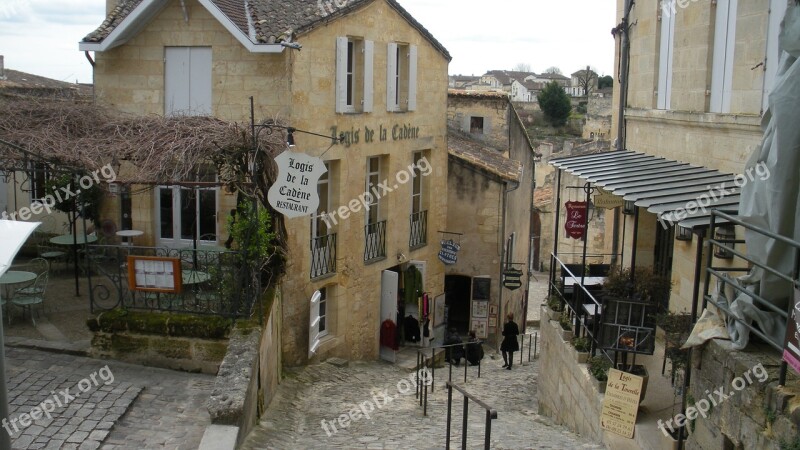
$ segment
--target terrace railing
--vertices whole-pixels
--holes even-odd
[[[424,247],[427,243],[427,220],[428,210],[410,214],[410,229],[409,248],[414,249]]]
[[[336,272],[337,244],[337,235],[334,233],[327,235],[311,239],[311,269],[310,278],[313,279],[325,276]]]

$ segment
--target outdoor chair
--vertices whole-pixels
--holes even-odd
[[[35,320],[33,314],[33,307],[37,305],[44,305],[44,297],[48,280],[48,273],[44,272],[38,276],[31,287],[21,289],[15,292],[15,294],[11,301],[11,303],[22,308],[23,310],[23,320],[26,309],[30,311],[32,323],[35,327]]]
[[[38,257],[31,260],[23,266],[23,269],[34,273],[38,275],[45,272],[49,271],[50,263],[44,258]]]
[[[51,269],[54,268],[53,262],[60,262],[64,264],[64,268],[67,269],[67,252],[62,248],[43,245],[37,245],[37,251],[38,257],[47,260]]]

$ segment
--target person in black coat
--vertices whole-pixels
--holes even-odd
[[[513,320],[513,313],[509,313],[507,316],[507,321],[504,326],[502,334],[504,338],[501,344],[501,351],[505,364],[501,367],[511,370],[513,363],[513,353],[519,350],[519,346],[517,338],[519,331],[518,325]]]
[[[477,339],[475,330],[469,332],[469,338],[468,342],[466,346],[466,360],[472,365],[478,365],[480,361],[484,355],[484,351],[481,342]]]
[[[460,360],[464,355],[463,345],[457,345],[455,344],[462,344],[463,342],[460,336],[455,328],[451,328],[443,343],[445,345],[455,345],[452,347],[446,347],[445,354],[447,362],[451,362],[457,366],[460,364]]]

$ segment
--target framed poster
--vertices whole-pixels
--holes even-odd
[[[491,328],[493,328],[497,326],[497,316],[495,315],[490,315],[488,321],[488,326]]]
[[[488,315],[488,301],[476,300],[472,300],[472,318],[486,318]]]
[[[487,319],[478,319],[472,318],[472,330],[475,330],[477,338],[482,339],[487,339],[488,335]]]
[[[136,256],[128,256],[128,286],[131,291],[137,291],[180,294],[182,285],[181,262],[179,258],[153,257]]]

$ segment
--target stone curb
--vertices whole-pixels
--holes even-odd
[[[49,352],[88,357],[89,353],[90,341],[80,341],[73,343],[40,340],[14,337],[5,337],[5,345],[9,347],[31,349]]]

